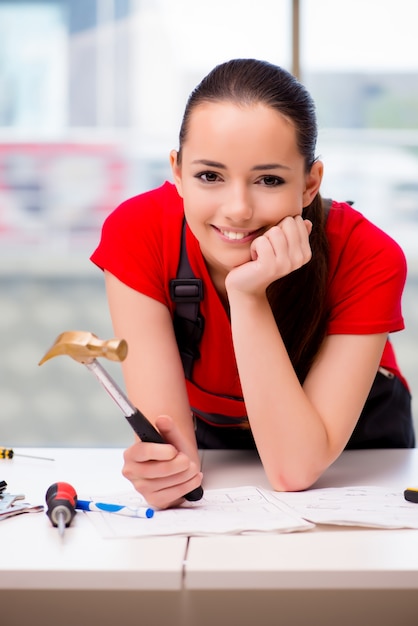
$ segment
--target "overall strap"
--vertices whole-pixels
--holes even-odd
[[[176,338],[179,349],[186,378],[191,380],[194,361],[200,357],[199,345],[202,337],[204,326],[204,319],[200,312],[199,304],[203,299],[203,281],[195,276],[189,262],[186,246],[186,222],[184,218],[182,228],[180,258],[175,279],[170,280],[170,297],[176,306],[173,321]]]
[[[322,202],[324,211],[325,219],[324,221],[326,222],[328,217],[329,211],[332,205],[333,200],[330,198],[322,198]],[[351,206],[354,204],[354,200],[346,200],[345,203]]]
[[[332,199],[330,198],[323,198],[322,201],[324,212],[325,218],[324,222],[326,222],[328,217],[329,211],[331,207],[332,203]]]

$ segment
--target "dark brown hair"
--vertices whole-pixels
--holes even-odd
[[[247,105],[260,103],[272,108],[291,121],[295,128],[298,148],[305,161],[305,172],[309,172],[316,159],[317,124],[314,102],[305,87],[292,75],[282,68],[267,62],[253,59],[235,59],[215,67],[192,92],[188,100],[180,130],[178,159],[181,163],[182,147],[187,137],[190,117],[195,107],[205,102],[227,101]],[[328,268],[328,246],[325,230],[325,217],[321,198],[318,193],[309,206],[303,208],[303,217],[312,221],[313,227],[310,240],[313,258],[306,265],[271,284],[266,291],[277,324],[299,379],[304,380],[325,336],[326,324],[326,291]]]

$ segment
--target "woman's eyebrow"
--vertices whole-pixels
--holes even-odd
[[[253,171],[267,170],[280,169],[290,170],[291,168],[287,166],[277,163],[266,163],[268,164],[263,164],[257,165],[252,168]]]
[[[261,164],[251,167],[252,171],[263,171],[268,170],[281,169],[290,170],[291,168],[287,166],[277,163],[268,163],[266,164]],[[201,165],[208,167],[213,167],[219,169],[227,169],[225,165],[219,162],[209,160],[201,159],[192,161],[192,164]]]
[[[204,166],[217,168],[220,169],[226,169],[225,165],[219,162],[211,161],[212,160],[198,159],[200,160],[196,160],[192,161],[192,164],[204,165]]]

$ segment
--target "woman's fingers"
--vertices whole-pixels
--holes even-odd
[[[284,218],[278,225],[273,227],[264,233],[263,237],[270,242],[273,254],[279,267],[282,267],[288,273],[297,269],[309,261],[312,254],[309,240],[309,236],[312,229],[312,222],[305,220],[300,216]]]
[[[177,504],[183,500],[185,494],[200,486],[202,479],[202,475],[193,464],[187,465],[187,468],[182,471],[174,471],[172,467],[168,470],[159,464],[155,463],[153,467],[149,464],[141,464],[141,468],[140,472],[134,471],[131,475],[131,482],[137,491],[142,494],[150,505],[160,508],[166,508]]]
[[[187,493],[200,485],[202,480],[202,475],[196,463],[192,461],[184,452],[178,450],[172,443],[160,444],[139,441],[124,451],[124,464],[122,473],[145,498],[150,505],[164,508],[175,505]],[[172,438],[177,444],[182,445],[182,439],[181,434],[171,418],[165,416],[157,421],[158,428],[165,439]]]
[[[268,230],[261,236],[254,240],[251,247],[251,255],[252,261],[233,269],[227,277],[227,289],[234,288],[245,292],[257,294],[264,293],[268,285],[305,265],[311,259],[312,253],[309,238],[312,228],[312,224],[309,220],[305,220],[300,216],[286,218]]]

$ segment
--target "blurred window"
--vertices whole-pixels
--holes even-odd
[[[34,252],[72,254],[85,242],[86,250],[96,240],[105,215],[124,198],[159,184],[169,176],[168,153],[177,143],[177,135],[186,99],[193,87],[214,64],[235,56],[254,56],[268,59],[288,67],[291,62],[291,17],[289,1],[261,0],[255,12],[252,0],[212,0],[209,7],[193,0],[54,0],[14,1],[0,0],[0,237],[3,253],[28,255]]]
[[[418,194],[418,59],[416,39],[416,25],[418,18],[418,3],[414,0],[352,0],[348,2],[325,0],[302,0],[301,39],[301,55],[302,79],[316,100],[320,130],[318,153],[325,164],[323,193],[342,199],[353,199],[356,207],[395,238],[403,247],[411,263],[418,262]]]

